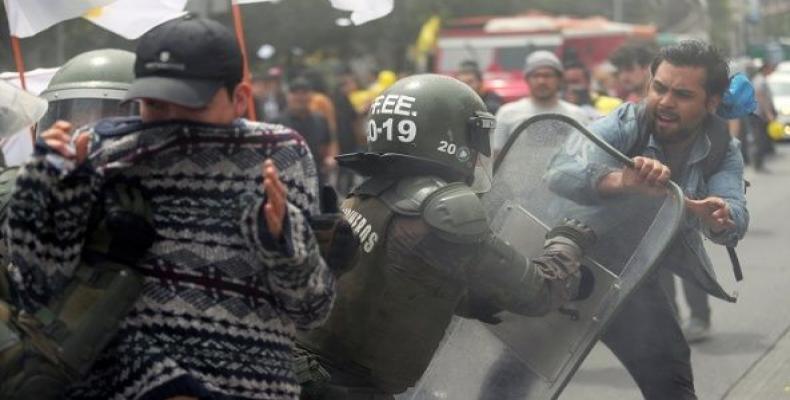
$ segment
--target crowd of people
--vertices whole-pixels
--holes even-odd
[[[23,333],[46,331],[65,349],[52,354],[35,334],[39,358],[21,357],[15,363],[52,361],[58,368],[28,368],[18,374],[0,373],[0,393],[17,398],[55,396],[41,381],[51,382],[66,398],[227,399],[388,399],[412,386],[425,371],[454,314],[490,323],[501,310],[539,317],[579,297],[585,282],[581,259],[597,239],[591,227],[571,216],[549,229],[541,256],[529,260],[493,233],[472,184],[479,170],[478,160],[501,153],[521,122],[541,113],[560,113],[574,118],[634,161],[632,169],[578,169],[589,198],[606,199],[625,193],[652,193],[674,180],[684,192],[688,215],[657,270],[633,295],[601,337],[623,363],[647,399],[696,399],[688,343],[708,337],[711,323],[708,295],[732,301],[713,278],[701,237],[732,246],[746,234],[749,218],[744,195],[744,153],[760,172],[770,148],[764,124],[775,116],[764,81],[773,64],[765,63],[754,77],[758,119],[745,112],[729,123],[716,114],[730,85],[729,66],[716,48],[696,40],[660,48],[644,43],[627,44],[613,53],[608,77],[573,58],[562,59],[551,51],[536,51],[526,56],[523,73],[531,95],[507,104],[483,83],[483,72],[475,61],[465,61],[454,78],[427,74],[405,77],[359,101],[352,96],[361,87],[350,69],[337,71],[331,91],[320,74],[307,70],[294,74],[276,66],[244,82],[241,53],[231,32],[214,21],[187,16],[160,25],[142,36],[124,80],[124,118],[102,119],[79,131],[74,108],[51,108],[31,159],[19,169],[3,215],[9,265],[0,282],[2,321],[13,321]],[[95,358],[71,363],[69,335],[98,329],[71,322],[62,305],[85,290],[70,290],[74,278],[95,284],[97,273],[84,265],[95,260],[121,265],[108,280],[134,275],[127,304],[104,330]],[[324,184],[347,197],[325,235],[313,221],[326,214]],[[675,302],[674,275],[680,275],[692,315],[682,323]],[[340,266],[326,256],[351,240],[355,247]],[[259,123],[244,119],[251,97]],[[731,134],[756,149],[745,153]]]

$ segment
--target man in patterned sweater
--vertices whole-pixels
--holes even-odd
[[[311,328],[325,319],[334,298],[334,281],[319,252],[307,219],[317,212],[317,172],[303,139],[291,129],[238,119],[245,111],[251,87],[242,82],[241,53],[231,33],[217,22],[187,16],[160,25],[141,37],[136,53],[135,80],[126,98],[140,101],[141,117],[101,121],[88,131],[69,136],[72,126],[62,120],[43,133],[32,160],[22,168],[11,200],[5,228],[13,267],[9,268],[17,303],[31,312],[44,305],[65,286],[84,254],[92,214],[123,207],[126,192],[141,195],[148,209],[151,245],[133,266],[144,278],[144,290],[113,340],[83,378],[66,390],[66,398],[125,399],[210,398],[231,399],[298,399],[299,391],[292,368],[292,351],[295,328]]]

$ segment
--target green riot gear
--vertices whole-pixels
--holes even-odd
[[[125,94],[134,79],[133,69],[135,56],[132,52],[116,49],[101,49],[82,53],[69,60],[58,70],[41,96],[49,102],[49,109],[38,125],[38,132],[48,129],[56,120],[65,120],[71,122],[73,126],[79,127],[107,117],[135,115],[137,111],[134,102],[124,102]]]
[[[423,217],[428,225],[432,227],[439,235],[449,241],[461,243],[478,243],[485,234],[489,232],[488,220],[478,197],[469,187],[461,183],[453,183],[436,191],[427,199],[423,208]]]
[[[437,175],[452,181],[471,181],[482,158],[490,156],[490,142],[489,135],[495,124],[494,116],[486,111],[485,103],[471,88],[454,78],[436,74],[421,74],[405,78],[397,82],[374,100],[370,108],[367,126],[368,152],[338,156],[339,163],[367,176],[378,174],[383,168],[401,175]]]
[[[399,393],[413,385],[425,371],[455,314],[487,321],[495,320],[493,315],[505,309],[527,315],[542,315],[575,296],[579,286],[579,254],[570,252],[568,257],[558,256],[547,246],[547,253],[530,261],[494,235],[488,226],[486,216],[479,199],[469,186],[430,175],[399,177],[381,172],[380,176],[373,176],[357,187],[342,205],[343,212],[359,242],[359,251],[353,267],[337,279],[337,294],[332,313],[322,326],[300,334],[297,371],[304,388],[303,399],[346,399],[360,393],[381,395]],[[575,225],[568,225],[565,229],[575,233]]]
[[[87,370],[114,336],[121,322],[142,292],[143,278],[129,266],[146,251],[153,237],[150,231],[146,205],[141,194],[124,187],[115,187],[116,191],[123,190],[129,200],[117,209],[99,210],[91,218],[90,236],[82,261],[62,292],[56,294],[49,303],[32,312],[22,309],[15,301],[14,291],[9,279],[15,267],[7,260],[7,249],[0,247],[0,374],[0,399],[53,399],[59,397],[65,388]],[[55,75],[42,95],[48,102],[48,110],[39,122],[39,131],[49,128],[56,120],[66,120],[78,127],[106,117],[136,114],[135,104],[123,103],[124,96],[133,79],[134,54],[124,50],[105,49],[83,53],[69,60]],[[0,221],[5,219],[6,207],[14,187],[17,169],[7,169],[0,172]],[[131,240],[148,237],[147,241]]]

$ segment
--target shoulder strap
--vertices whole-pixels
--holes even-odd
[[[637,139],[625,155],[631,158],[640,155],[645,151],[649,142],[650,134],[647,129],[646,116],[646,106],[644,102],[640,102],[634,105],[637,130]]]
[[[716,172],[721,164],[729,148],[729,144],[732,139],[729,133],[726,120],[712,114],[706,124],[706,133],[711,144],[710,150],[703,166],[703,174],[705,181]]]

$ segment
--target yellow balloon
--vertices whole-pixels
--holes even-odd
[[[349,94],[349,99],[352,105],[357,112],[363,114],[367,112],[367,108],[370,104],[375,96],[371,91],[367,90],[357,90]]]
[[[398,78],[396,72],[389,70],[383,70],[378,74],[376,82],[375,82],[367,88],[372,93],[372,97],[376,97],[389,87],[396,82]]]
[[[783,124],[775,120],[770,122],[767,126],[767,132],[770,138],[776,141],[781,140],[784,136],[784,129]]]
[[[601,95],[594,99],[594,106],[598,112],[602,115],[606,115],[608,114],[622,104],[622,100],[614,97],[606,96]]]

